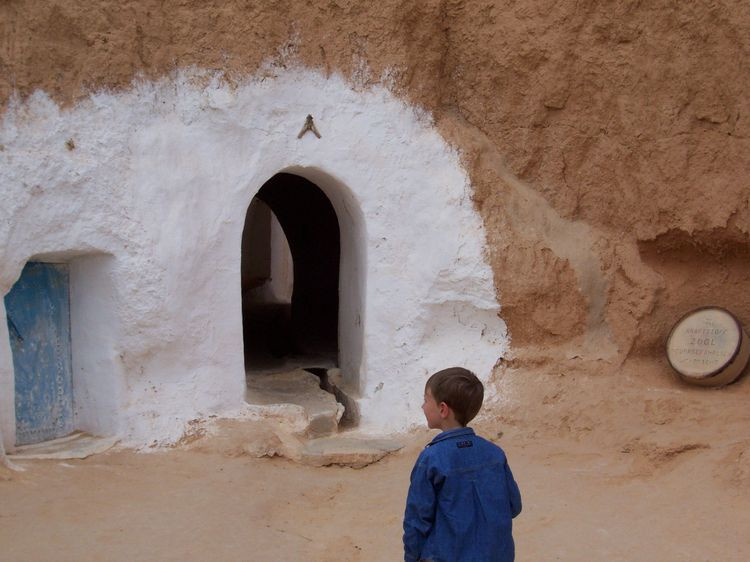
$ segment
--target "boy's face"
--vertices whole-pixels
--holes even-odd
[[[436,402],[429,388],[425,388],[424,401],[422,407],[427,423],[429,429],[437,429],[441,428],[442,424],[441,408]]]

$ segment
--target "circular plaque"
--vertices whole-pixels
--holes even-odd
[[[719,386],[731,383],[739,376],[747,365],[750,358],[750,345],[747,335],[736,318],[725,309],[717,307],[704,307],[692,311],[680,319],[673,328],[667,341],[667,356],[671,366],[684,381],[707,386]]]

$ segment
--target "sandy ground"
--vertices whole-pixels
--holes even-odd
[[[3,473],[0,487],[0,560],[340,560],[387,561],[401,558],[401,519],[409,472],[419,450],[432,436],[427,430],[403,437],[406,448],[362,470],[339,467],[311,468],[280,458],[253,458],[242,453],[235,433],[226,430],[197,440],[185,448],[147,454],[125,450],[113,451],[80,461],[24,461],[25,473]],[[741,459],[746,441],[680,450],[639,450],[637,445],[601,448],[585,440],[534,437],[511,428],[498,441],[506,449],[524,497],[524,510],[515,524],[518,560],[750,560],[747,459]],[[486,424],[478,426],[485,434],[498,432]]]
[[[711,561],[750,560],[750,409],[750,375],[724,389],[704,389],[681,384],[664,369],[663,361],[631,361],[605,372],[603,364],[576,361],[498,368],[491,383],[497,388],[473,426],[505,449],[522,492],[525,508],[515,522],[518,561]],[[313,468],[282,458],[255,458],[243,446],[257,438],[258,427],[247,421],[221,420],[205,428],[197,426],[178,447],[141,453],[126,449],[114,450],[78,461],[18,461],[27,470],[13,473],[0,467],[0,560],[232,560],[389,561],[401,559],[401,525],[405,495],[412,463],[433,434],[425,429],[401,437],[406,447],[377,463],[358,470],[344,467]]]

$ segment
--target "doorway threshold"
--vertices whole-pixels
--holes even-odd
[[[103,453],[115,445],[120,440],[116,437],[98,437],[82,432],[74,432],[73,434],[53,440],[34,444],[19,446],[7,455],[11,461],[40,459],[83,459],[95,454]]]
[[[337,367],[337,356],[334,354],[321,354],[310,354],[290,356],[282,358],[274,358],[269,356],[259,357],[255,357],[249,365],[246,365],[246,377],[260,376],[291,371],[297,369],[319,368],[326,369],[331,369]]]

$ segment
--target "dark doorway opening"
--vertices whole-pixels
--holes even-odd
[[[325,193],[313,183],[300,176],[280,172],[264,184],[248,208],[242,238],[242,305],[245,366],[250,371],[277,370],[281,367],[336,367],[338,362],[338,335],[340,230],[335,210]]]

